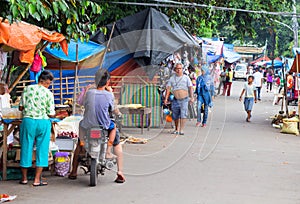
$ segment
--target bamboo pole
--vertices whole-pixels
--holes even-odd
[[[103,57],[100,64],[100,69],[102,69],[103,61],[104,63],[104,58],[107,52],[107,50],[110,48],[108,48],[110,44],[111,40],[114,30],[116,22],[114,22],[111,33],[110,34],[108,42],[104,52]]]
[[[75,73],[74,86],[73,97],[73,101],[72,114],[75,115],[76,103],[76,97],[77,91],[76,91],[78,79],[78,68],[79,64],[78,59],[78,42],[76,45],[76,60]]]
[[[289,115],[288,108],[288,102],[287,93],[288,89],[287,84],[288,79],[287,81],[287,76],[286,73],[284,78],[285,78],[284,89],[285,87],[285,110],[287,117]],[[286,70],[284,71],[286,72]]]
[[[62,87],[62,69],[61,60],[59,60],[59,64],[60,76],[60,103],[63,104],[63,100]]]
[[[298,77],[299,71],[299,66],[298,61],[299,59],[298,52],[296,52],[296,69],[297,67],[296,71],[297,75],[296,76],[296,80],[297,84],[296,82],[297,86],[298,98],[298,116],[300,113],[300,109],[299,94],[300,90],[299,89],[300,85],[299,87],[299,75]]]
[[[9,94],[15,87],[22,78],[26,73],[28,71],[32,64],[28,64],[25,69],[17,78],[9,88],[8,90]],[[50,42],[47,41],[43,46],[39,49],[41,53],[44,49],[45,49]],[[36,51],[38,51],[37,49]]]
[[[22,78],[24,76],[31,66],[31,64],[28,64],[25,69],[24,69],[22,73],[20,73],[20,74],[10,87],[9,86],[8,92],[10,93]]]

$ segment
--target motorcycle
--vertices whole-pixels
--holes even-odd
[[[90,174],[90,186],[96,186],[98,181],[98,174],[103,175],[105,174],[105,170],[111,170],[116,164],[116,159],[107,159],[105,158],[107,149],[108,135],[108,131],[103,129],[103,127],[99,126],[95,126],[90,129],[87,134],[84,138],[84,143],[85,151],[82,151],[79,155],[79,162],[81,166],[82,169],[84,170],[85,174]]]

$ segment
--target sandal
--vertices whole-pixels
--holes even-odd
[[[177,133],[180,135],[184,135],[184,133],[182,132]]]
[[[115,181],[113,182],[120,183],[124,183],[125,181],[125,179],[122,175],[118,174],[117,173],[117,177]]]
[[[44,186],[48,185],[48,182],[42,181],[39,183],[33,183],[32,186],[35,187]]]
[[[70,174],[68,177],[70,180],[76,180],[77,178],[78,177]]]
[[[23,180],[25,181],[21,180],[20,179],[19,184],[23,185],[27,185],[28,184],[28,180]]]
[[[172,134],[179,134],[179,132],[175,130],[172,132],[170,133]]]

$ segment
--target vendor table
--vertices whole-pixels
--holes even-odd
[[[8,163],[7,160],[7,139],[8,135],[10,135],[15,128],[21,124],[21,120],[15,120],[10,123],[4,123],[3,136],[3,146],[2,161],[3,167],[2,174],[3,172],[2,179],[5,180],[6,180],[7,174],[7,167],[17,167],[20,165],[17,163]],[[10,124],[11,126],[8,129],[8,127]]]
[[[7,178],[7,167],[20,167],[19,164],[20,163],[12,162],[8,162],[7,159],[7,138],[13,131],[16,127],[20,125],[22,121],[20,120],[12,120],[12,122],[6,123],[4,123],[3,136],[3,145],[2,162],[3,166],[2,175],[2,180],[6,180]],[[49,161],[49,165],[51,165],[53,164],[53,160],[51,161]],[[51,173],[54,171],[53,167],[51,167]]]
[[[119,111],[123,114],[136,114],[140,115],[141,118],[140,123],[141,128],[141,132],[143,135],[144,123],[144,115],[148,115],[147,128],[148,132],[151,124],[151,114],[152,110],[151,108],[143,107],[139,108],[125,107],[119,107]],[[120,128],[121,130],[121,127]]]

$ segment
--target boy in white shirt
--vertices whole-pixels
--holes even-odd
[[[260,102],[261,98],[260,95],[263,82],[263,78],[264,78],[262,73],[260,72],[259,71],[258,67],[255,71],[255,73],[253,75],[254,79],[253,83],[257,90],[257,98]]]
[[[240,97],[239,100],[242,101],[243,94],[245,93],[244,103],[244,107],[247,114],[246,122],[250,122],[252,107],[253,109],[253,104],[257,102],[256,93],[256,88],[253,83],[254,78],[253,76],[249,76],[248,78],[248,82],[245,83]]]

